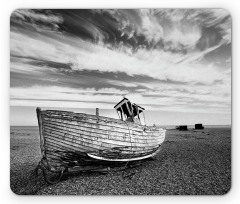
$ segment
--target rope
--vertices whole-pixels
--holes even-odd
[[[132,142],[131,137],[130,129],[126,121],[123,120],[123,121],[126,125],[128,129],[129,133],[130,140],[131,146],[131,150],[133,154],[132,146]],[[132,158],[130,157],[125,166],[126,168],[126,166],[130,160]],[[118,113],[119,118],[121,119],[119,115]]]
[[[53,171],[51,171],[48,169],[43,169],[43,171],[44,179],[50,184],[54,184],[58,183],[61,179],[63,175],[64,171],[64,169],[59,170],[61,171],[55,172],[53,172],[58,174],[59,174],[57,179],[53,181],[51,180],[49,179],[51,178],[48,178],[46,171],[47,170],[51,172]]]
[[[37,178],[38,176],[38,170],[40,169],[42,170],[45,181],[50,184],[54,184],[58,183],[61,179],[65,170],[66,170],[66,167],[63,167],[58,170],[51,170],[51,169],[47,160],[44,156],[40,161],[36,169],[35,170]],[[51,172],[57,174],[58,174],[58,178],[54,181],[50,180],[50,178],[48,178],[46,170],[47,171]],[[44,160],[47,164],[47,166],[44,162]]]
[[[129,133],[130,141],[132,154],[133,154],[132,143],[131,136],[130,129],[126,121],[122,120],[126,125],[128,129]],[[131,157],[129,157],[129,159],[126,163],[124,167],[124,170],[131,159]],[[119,117],[119,119],[121,119],[119,115],[119,113],[118,115]],[[117,112],[118,113],[118,110]],[[138,116],[139,118],[139,115]]]

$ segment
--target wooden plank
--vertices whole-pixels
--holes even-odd
[[[132,152],[132,150],[131,149],[121,150],[121,154],[132,155],[146,154],[150,153],[158,148],[158,147],[155,148],[147,150],[139,150]],[[65,147],[55,146],[55,145],[53,142],[49,147],[49,144],[46,145],[46,149],[49,151],[54,151],[59,152],[57,151],[66,152],[71,152],[71,149]],[[97,151],[88,151],[88,153],[92,152],[92,154],[94,154],[98,155],[99,154],[98,152],[100,151],[95,150]],[[106,149],[104,150],[103,151],[103,152],[110,151],[112,150]],[[75,152],[74,150],[73,153]],[[84,153],[83,151],[82,153]]]
[[[55,122],[47,122],[49,123],[44,123],[44,126],[48,127],[57,128],[62,129],[60,130],[65,130],[77,133],[78,134],[85,134],[92,137],[96,137],[95,139],[101,138],[105,138],[111,140],[117,140],[129,142],[130,140],[129,133],[128,135],[124,134],[118,134],[114,132],[106,131],[98,131],[98,129],[94,129],[89,127],[76,126],[69,124],[71,125],[65,125]],[[139,138],[134,135],[131,135],[131,140],[136,142],[139,143],[145,143],[143,144],[152,143],[156,143],[164,137],[164,135],[161,135],[157,138],[150,138],[152,137],[144,138]]]
[[[111,130],[119,132],[128,133],[129,131],[125,123],[125,126],[111,126],[105,123],[103,123],[95,121],[75,120],[71,120],[63,118],[49,117],[44,117],[44,120],[49,121],[60,121],[62,122],[76,124],[76,125],[80,124],[84,125],[84,124],[92,127],[93,128],[99,128],[105,130]],[[138,130],[130,128],[131,131],[133,132],[133,131],[137,134],[142,134],[143,130],[144,129],[138,129]]]
[[[117,155],[113,153],[112,154],[111,156],[111,152],[107,152],[103,154],[97,152],[93,153],[89,153],[96,156],[103,155],[104,155],[110,158],[110,157],[115,158],[115,159],[124,157],[129,159],[132,158],[143,156],[150,154],[151,154],[156,151],[160,147],[156,148],[151,151],[142,152],[133,154],[134,153],[124,152],[122,151],[120,155]],[[64,158],[69,161],[78,161],[82,159],[86,162],[92,162],[87,159],[87,158],[80,156],[78,157],[76,154],[76,158],[74,154],[75,159],[69,159],[69,156],[65,156],[65,154],[63,153],[57,153],[51,150],[50,151],[46,151],[48,158],[51,158],[59,160],[59,159]],[[69,151],[68,152],[69,154]]]
[[[97,139],[99,140],[95,140],[90,137],[85,136],[84,138],[83,135],[80,135],[76,133],[68,131],[61,130],[57,129],[53,129],[46,127],[45,130],[46,134],[55,135],[59,136],[63,139],[65,139],[65,138],[74,143],[77,142],[83,142],[91,145],[95,145],[102,146],[102,142],[104,144],[116,144],[117,146],[117,143],[113,141],[107,142],[103,140],[100,138]],[[126,143],[119,144],[119,146],[123,146],[130,145],[132,144],[125,142]]]
[[[56,157],[58,154],[58,158],[62,158],[60,157],[66,158],[68,158],[64,156],[67,152],[68,154],[70,153],[75,154],[77,151],[70,149],[66,147],[61,147],[57,146],[57,147],[52,143],[50,147],[49,148],[49,144],[47,145],[46,146],[46,155],[51,154],[53,154],[54,153]],[[87,153],[93,153],[93,151],[86,151],[88,152],[84,152]],[[79,155],[79,159],[80,157],[82,158],[84,157],[80,156]],[[99,151],[94,151],[97,152]],[[87,154],[86,155],[87,157]]]
[[[115,127],[109,126],[105,124],[106,125],[102,125],[99,123],[98,125],[95,121],[94,123],[85,121],[78,121],[70,120],[59,118],[48,118],[50,117],[46,118],[45,116],[44,121],[48,122],[50,121],[55,122],[53,121],[65,124],[70,124],[78,126],[80,125],[84,127],[85,125],[85,127],[89,127],[102,130],[109,131],[111,130],[114,131],[121,133],[129,133],[128,129],[123,129],[125,128],[120,129]]]
[[[45,127],[46,130],[53,131],[57,131],[62,133],[63,134],[62,136],[64,137],[64,134],[71,134],[73,138],[74,137],[78,137],[74,139],[76,139],[80,138],[87,139],[91,142],[95,142],[95,141],[107,143],[113,143],[127,145],[131,145],[130,141],[131,143],[132,141],[133,145],[140,146],[149,146],[153,145],[158,144],[160,140],[144,140],[146,141],[141,140],[137,140],[134,138],[131,139],[130,137],[126,139],[122,140],[119,139],[121,139],[120,137],[116,137],[117,139],[114,138],[109,135],[101,135],[90,132],[90,133],[85,131],[77,130],[76,130],[72,128],[64,128],[58,125],[46,124]]]
[[[87,131],[87,132],[96,134],[101,135],[105,135],[109,137],[109,136],[118,137],[127,138],[129,137],[129,133],[125,133],[121,132],[111,131],[110,129],[106,130],[105,130],[98,128],[93,128],[92,126],[88,126],[87,124],[82,123],[76,124],[63,122],[57,121],[49,121],[45,123],[47,124],[45,125],[50,124],[57,125],[62,127],[65,128],[72,128],[81,131]],[[148,136],[146,137],[142,137],[140,134],[139,136],[133,135],[131,133],[131,137],[133,138],[145,140],[148,139],[152,139],[152,138]]]
[[[94,142],[96,143],[92,143],[88,141],[83,141],[75,140],[74,142],[69,138],[67,136],[63,139],[62,140],[62,136],[56,133],[52,134],[53,133],[46,132],[46,138],[50,138],[50,137],[54,139],[56,139],[60,142],[70,144],[68,145],[75,146],[81,148],[81,149],[85,147],[86,149],[89,148],[90,150],[93,149],[98,149],[96,150],[106,148],[112,148],[116,146],[118,146],[119,145],[111,144],[105,144]]]
[[[155,156],[158,152],[159,151],[157,151],[153,153],[145,156],[137,157],[123,159],[115,158],[108,158],[94,155],[89,153],[88,156],[90,156],[92,158],[105,161],[108,161],[121,162],[133,161],[140,160]]]
[[[100,137],[100,138],[104,138],[117,140],[124,141],[130,141],[129,133],[128,135],[124,133],[118,133],[109,131],[105,131],[94,128],[82,126],[77,126],[70,124],[65,124],[67,125],[57,122],[49,122],[45,124],[44,125],[44,126],[48,126],[55,127],[61,129],[75,132],[79,134],[83,134],[86,133],[87,135],[91,135],[91,137],[96,137],[96,139]],[[147,140],[148,142],[148,138],[139,138],[133,135],[131,135],[131,138],[133,138],[136,140],[140,140],[144,143],[146,143]],[[153,141],[157,141],[155,140],[153,139]],[[149,139],[151,139],[150,137]]]
[[[63,161],[68,162],[78,162],[82,160],[85,162],[90,162],[90,159],[85,157],[78,156],[73,156],[72,158],[63,154],[62,155],[51,151],[48,151],[47,154],[47,158],[50,159],[57,161],[55,162],[63,163]],[[134,153],[125,152],[127,153],[122,153],[118,155],[113,153],[111,154],[110,152],[108,153],[103,154],[99,153],[89,153],[92,155],[98,156],[103,155],[101,156],[105,155],[105,157],[120,158],[124,157],[125,158],[133,158],[142,156],[150,154],[156,151],[156,148],[154,151],[150,151],[146,152],[133,154]]]
[[[57,156],[49,152],[46,154],[46,158],[48,159],[48,162],[53,161],[57,162],[62,165],[63,164],[62,160],[58,154]]]
[[[54,115],[52,114],[44,113],[43,116],[45,117],[61,119],[75,121],[87,122],[95,124],[98,118],[94,115],[82,114],[79,113],[77,117],[75,113],[67,115],[58,114]],[[104,120],[102,116],[99,116],[98,124],[105,125],[113,127],[123,128],[126,126],[124,121],[123,121],[116,119],[113,120],[105,117]],[[132,130],[141,131],[144,127],[144,126],[130,122],[127,122],[129,126]]]
[[[126,147],[127,146],[113,145],[110,147],[105,145],[97,146],[92,144],[88,144],[84,143],[84,145],[80,145],[81,143],[79,145],[79,142],[74,143],[81,146],[75,146],[74,144],[74,147],[77,147],[82,149],[82,151],[94,151],[100,149],[108,149],[113,147],[117,147],[121,148],[124,147],[127,151]],[[147,147],[130,147],[129,145],[128,149],[129,149],[128,151],[141,151],[141,150],[145,151],[150,150],[156,147],[158,145],[153,145],[155,146]],[[57,144],[62,141],[62,136],[59,136],[55,134],[55,135],[50,136],[46,136],[46,137],[50,137],[55,140],[57,140]],[[65,138],[65,140],[69,142],[70,144],[71,146],[72,144],[72,140],[70,139]]]
[[[52,144],[52,142],[55,146],[64,147],[70,151],[72,150],[77,151],[81,151],[85,152],[89,151],[93,151],[100,150],[93,147],[89,147],[84,145],[76,144],[74,144],[70,142],[65,141],[61,141],[60,139],[55,137],[47,136],[46,139],[46,144],[44,145],[49,146],[53,145]]]
[[[120,146],[131,146],[131,143],[129,142],[120,141],[108,140],[103,140],[102,138],[98,138],[97,140],[87,136],[83,137],[83,135],[80,135],[76,133],[68,131],[55,129],[54,128],[50,128],[46,126],[45,129],[46,134],[48,134],[48,133],[53,135],[56,134],[60,136],[62,139],[67,138],[72,142],[78,141],[93,144],[104,146],[102,145],[107,144],[114,144]],[[161,144],[156,142],[157,143],[147,143],[149,144],[141,143],[133,143],[133,147],[150,147],[155,146]]]
[[[54,133],[48,132],[50,131],[45,130],[46,138],[48,137],[52,137],[53,139],[58,138],[60,143],[65,141],[68,142],[73,145],[81,145],[82,148],[85,147],[93,148],[98,149],[107,148],[105,149],[116,147],[123,147],[130,146],[128,147],[135,151],[136,150],[142,149],[144,150],[151,149],[159,145],[160,144],[155,144],[151,146],[131,146],[131,144],[125,145],[127,144],[122,144],[111,143],[107,143],[95,141],[83,140],[83,138],[75,139],[74,138],[74,142],[70,136],[67,136],[70,134],[64,136],[64,138],[63,139],[63,134],[57,133],[57,131]],[[82,139],[82,141],[80,140],[78,139]]]
[[[45,146],[47,151],[48,150],[63,151],[67,151],[65,152],[69,151],[69,148],[67,147],[61,146],[57,144],[56,144],[53,142],[49,143],[48,142]],[[79,151],[79,150],[80,149],[76,150]]]
[[[114,128],[107,126],[102,126],[97,124],[81,122],[74,121],[70,121],[58,119],[50,118],[44,118],[43,122],[49,123],[50,122],[57,122],[61,124],[63,125],[61,126],[68,125],[73,125],[77,126],[76,128],[80,126],[81,126],[81,128],[85,127],[89,129],[90,128],[94,130],[98,130],[96,131],[103,134],[105,134],[107,130],[108,133],[109,131],[113,133],[120,134],[128,134],[129,136],[129,129],[121,130],[120,132],[120,129]],[[138,138],[151,138],[158,137],[158,135],[150,134],[152,135],[147,134],[142,131],[140,132],[136,131],[132,131],[130,128],[130,132],[132,137],[136,136]]]
[[[64,140],[62,140],[56,137],[51,136],[47,135],[49,136],[46,136],[46,144],[52,145],[50,144],[53,143],[56,145],[64,147],[69,148],[69,150],[82,151],[84,152],[89,151],[96,151],[100,149],[98,147],[98,149],[94,147],[91,147],[84,145],[74,143]]]
[[[78,120],[80,117],[81,121],[82,119],[87,120],[91,120],[96,121],[96,115],[87,114],[83,113],[76,113],[67,111],[53,110],[45,110],[47,111],[42,111],[42,113],[51,117],[58,117],[67,118],[69,119]],[[100,116],[99,120],[108,123],[113,123],[115,125],[117,124],[124,125],[123,121],[122,121],[118,119],[101,116]],[[130,126],[133,127],[142,129],[142,127],[146,127],[141,125],[133,123],[129,123]]]
[[[38,106],[36,110],[37,116],[39,129],[40,139],[40,147],[42,156],[46,155],[45,154],[45,147],[44,143],[43,130],[42,119],[41,110]]]

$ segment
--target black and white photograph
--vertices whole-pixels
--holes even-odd
[[[225,195],[230,191],[232,182],[231,175],[232,89],[232,18],[228,10],[221,8],[148,8],[122,9],[17,9],[12,12],[10,18],[10,185],[12,192],[18,195]]]

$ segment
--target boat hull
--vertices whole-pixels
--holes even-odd
[[[139,160],[154,156],[158,152],[161,145],[165,138],[165,130],[161,128],[160,129],[144,126],[130,122],[123,121],[116,119],[105,117],[86,114],[54,110],[46,110],[42,111],[38,107],[37,112],[40,133],[41,145],[41,150],[44,157],[54,166],[61,166],[65,162],[73,161],[81,157],[86,159],[88,157],[96,160],[121,162],[122,161],[130,161]]]

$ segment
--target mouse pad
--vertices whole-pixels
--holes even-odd
[[[231,17],[226,9],[159,9],[18,9],[13,11],[10,17],[10,187],[15,194],[23,195],[224,195],[231,189]]]

